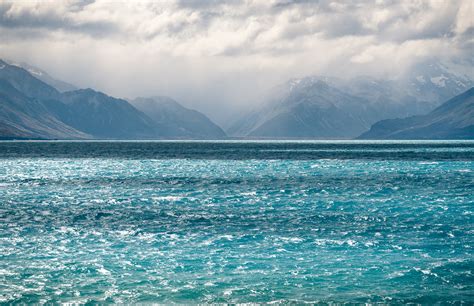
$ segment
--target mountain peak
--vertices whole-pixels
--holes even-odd
[[[328,77],[314,76],[308,76],[310,77],[299,78],[295,78],[291,79],[286,83],[290,91],[302,89],[301,88],[311,87],[310,86],[314,88],[326,89],[329,87],[328,83],[329,79]]]
[[[79,88],[73,85],[63,81],[56,79],[51,76],[45,71],[39,68],[24,62],[16,62],[8,60],[3,61],[0,59],[1,62],[8,65],[20,68],[25,70],[29,73],[36,78],[49,85],[61,92],[71,91]]]
[[[81,92],[85,94],[94,95],[98,94],[102,95],[106,95],[104,93],[97,91],[91,88],[85,88],[81,89],[78,89],[77,92]]]

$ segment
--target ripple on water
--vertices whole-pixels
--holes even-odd
[[[329,301],[376,302],[407,302],[424,303],[458,301],[473,302],[474,278],[472,271],[474,181],[472,161],[348,160],[240,160],[60,159],[23,158],[19,159],[1,159],[0,196],[0,254],[1,302],[107,302],[122,303],[145,302],[177,303],[196,302],[302,302]]]

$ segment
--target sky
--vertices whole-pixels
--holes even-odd
[[[0,1],[0,57],[16,61],[23,61],[45,70],[53,76],[81,87],[91,87],[117,97],[132,98],[139,96],[167,95],[190,107],[203,111],[221,124],[243,110],[257,103],[266,90],[289,79],[311,75],[325,75],[343,77],[367,75],[392,79],[416,63],[431,58],[454,61],[470,68],[474,67],[474,0],[444,0],[422,1],[415,0],[373,1],[264,0],[260,1],[110,1]]]

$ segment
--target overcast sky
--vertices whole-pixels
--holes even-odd
[[[203,110],[220,122],[224,119],[218,115],[235,106],[252,103],[261,91],[289,78],[317,74],[344,76],[364,74],[386,77],[394,77],[415,62],[436,56],[443,60],[456,60],[473,67],[474,33],[472,0],[401,1],[316,1],[267,0],[257,1],[161,1],[157,2],[79,1],[20,1],[0,3],[0,56],[11,60],[24,61],[48,71],[53,76],[83,87],[92,87],[115,96],[131,98],[137,96],[168,95],[188,105]]]

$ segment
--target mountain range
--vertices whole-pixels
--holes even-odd
[[[159,139],[182,138],[190,139],[199,138],[219,139],[225,136],[224,132],[201,113],[183,107],[174,101],[164,103],[162,99],[152,99],[145,105],[138,99],[136,107],[124,99],[115,98],[91,89],[78,89],[62,92],[52,86],[54,79],[49,78],[49,84],[37,78],[39,72],[32,74],[31,67],[29,70],[0,60],[0,138],[5,139]],[[156,110],[166,111],[166,115],[157,118]],[[64,90],[64,83],[58,83]],[[40,73],[44,77],[46,73]]]
[[[272,89],[256,108],[235,120],[225,132],[202,113],[186,108],[171,98],[163,96],[142,97],[131,100],[116,98],[92,89],[80,89],[68,83],[55,79],[43,70],[24,63],[19,64],[0,60],[0,139],[222,139],[227,137],[248,138],[305,138],[309,139],[390,138],[474,138],[472,128],[473,123],[472,82],[469,77],[455,73],[446,66],[436,62],[419,64],[402,77],[386,80],[360,76],[352,79],[340,79],[332,77],[314,76],[290,80]]]
[[[359,136],[359,139],[474,139],[474,87],[448,101],[426,115],[416,116],[400,119],[391,119],[380,121],[373,125],[370,130]]]
[[[263,103],[234,122],[227,130],[228,134],[236,137],[265,138],[353,138],[370,129],[373,124],[381,120],[424,114],[432,110],[448,99],[471,88],[474,84],[467,76],[456,74],[440,63],[432,62],[418,65],[406,75],[397,79],[389,80],[382,80],[371,77],[358,77],[351,79],[340,79],[331,77],[315,76],[298,79],[292,79],[273,89]]]

